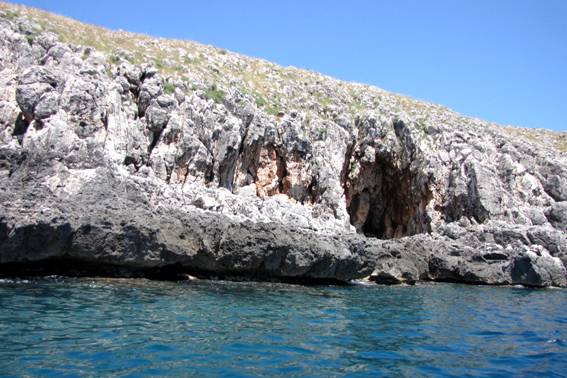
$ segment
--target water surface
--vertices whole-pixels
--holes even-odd
[[[140,280],[106,281],[83,279],[45,279],[41,280],[0,280],[0,376],[44,376],[48,377],[97,376],[133,377],[142,376],[340,376],[358,377],[394,376],[561,376],[567,373],[567,291],[556,289],[539,290],[440,284],[428,284],[411,287],[349,286],[309,287],[283,284],[204,281],[193,283],[171,283]]]

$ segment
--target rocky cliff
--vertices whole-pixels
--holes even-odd
[[[78,274],[179,276],[183,274],[289,280],[348,280],[367,276],[380,283],[414,282],[420,280],[540,286],[566,286],[567,242],[567,134],[505,127],[461,116],[443,107],[414,100],[365,85],[343,82],[312,72],[278,65],[188,41],[165,40],[93,27],[41,11],[0,3],[0,274]]]

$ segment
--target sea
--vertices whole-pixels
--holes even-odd
[[[0,279],[0,377],[297,377],[473,377],[567,377],[567,290],[429,283],[412,286],[381,286],[364,284],[307,286],[276,283],[216,281],[163,282],[140,279],[101,279],[48,277],[40,279]]]

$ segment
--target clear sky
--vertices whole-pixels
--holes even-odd
[[[367,83],[392,91],[448,106],[461,113],[505,124],[567,131],[567,0],[310,0],[226,0],[202,0],[198,1],[148,0],[13,0],[16,2],[56,12],[88,23],[163,37],[189,39],[279,63],[315,70],[345,80]]]

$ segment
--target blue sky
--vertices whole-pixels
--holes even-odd
[[[92,1],[62,0],[25,0],[16,2],[52,11],[89,23],[164,37],[189,39],[279,63],[315,70],[345,80],[367,83],[392,91],[448,106],[461,113],[500,123],[567,131],[567,0],[391,0],[387,1],[367,0],[336,1],[332,0],[241,1],[103,0]]]

